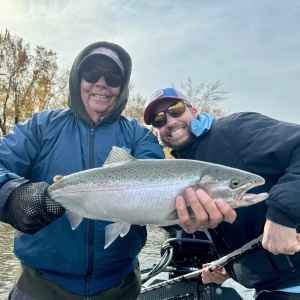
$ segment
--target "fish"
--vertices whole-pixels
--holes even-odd
[[[48,195],[65,208],[66,214],[74,231],[85,218],[96,220],[103,220],[113,222],[105,227],[105,249],[117,238],[125,236],[129,232],[131,225],[150,225],[165,226],[179,224],[175,201],[176,197],[180,195],[185,198],[185,190],[189,187],[196,189],[200,188],[206,191],[213,199],[222,198],[230,204],[233,208],[237,208],[255,204],[268,198],[268,193],[254,194],[246,194],[247,191],[257,186],[264,184],[264,179],[260,176],[245,171],[207,162],[183,159],[179,160],[171,159],[136,159],[123,149],[114,146],[102,167],[86,170],[62,177],[48,188]]]

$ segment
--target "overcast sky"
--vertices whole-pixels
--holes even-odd
[[[135,86],[134,93],[140,92],[143,97],[147,98],[158,89],[174,85],[179,88],[181,81],[185,82],[189,75],[195,84],[203,82],[209,84],[219,79],[223,82],[222,89],[231,92],[231,98],[219,104],[221,109],[232,113],[240,111],[255,111],[281,120],[300,123],[300,0],[139,0],[0,0],[0,31],[4,32],[7,27],[12,34],[23,38],[33,48],[39,44],[56,52],[59,64],[70,66],[77,55],[88,44],[98,41],[109,41],[119,44],[129,52],[133,61],[132,81]]]

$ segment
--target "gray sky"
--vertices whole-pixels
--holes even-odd
[[[222,89],[231,92],[231,98],[218,105],[222,110],[231,112],[246,111],[255,111],[281,120],[299,123],[300,101],[299,97],[300,87],[300,0],[127,0],[0,0],[0,32],[9,29],[11,33],[24,38],[33,48],[39,44],[58,53],[58,64],[70,66],[77,55],[84,47],[93,42],[105,40],[119,44],[129,52],[133,61],[133,70],[132,81],[135,86],[134,93],[140,92],[142,96],[147,98],[158,89],[173,85],[179,88],[181,81],[185,82],[190,75],[194,84],[201,83],[209,84],[219,79],[223,82]]]

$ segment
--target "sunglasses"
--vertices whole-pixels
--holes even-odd
[[[186,106],[189,106],[190,108],[190,105],[184,101],[180,101],[170,106],[164,110],[156,114],[151,122],[151,124],[152,126],[157,128],[161,127],[165,125],[167,121],[167,117],[166,113],[170,114],[171,116],[176,118],[183,114],[186,110]]]
[[[91,70],[83,72],[82,78],[87,82],[90,83],[94,83],[98,82],[101,77],[104,76],[105,80],[107,85],[111,87],[119,87],[121,84],[123,76],[121,75],[117,75],[113,73],[109,72],[101,71],[95,69],[91,69]]]

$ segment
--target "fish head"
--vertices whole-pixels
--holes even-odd
[[[210,170],[202,176],[198,184],[197,188],[200,188],[204,190],[210,195],[213,200],[220,198],[222,198],[234,208],[236,208],[250,205],[255,204],[268,198],[268,193],[254,194],[250,194],[246,192],[257,186],[263,185],[266,181],[262,177],[242,170],[225,167],[223,168],[218,168],[215,170]]]

